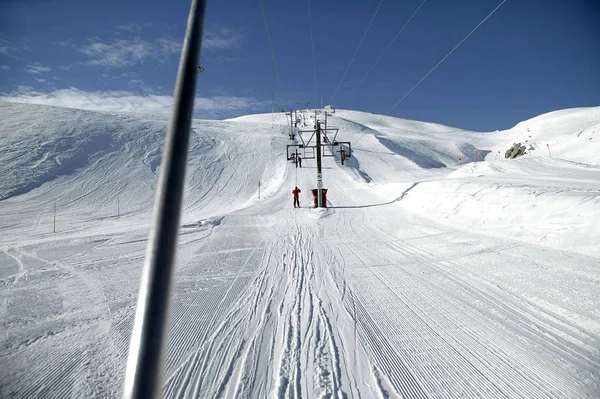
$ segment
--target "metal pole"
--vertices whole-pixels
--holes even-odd
[[[323,187],[322,178],[321,154],[321,135],[320,124],[316,120],[316,111],[315,114],[317,147],[317,204],[320,209],[323,207],[322,194],[322,185]]]
[[[180,62],[175,91],[173,109],[166,139],[161,167],[152,225],[142,277],[134,325],[131,340],[125,380],[124,398],[156,398],[160,397],[163,378],[163,364],[168,325],[171,287],[179,226],[182,197],[185,175],[185,170],[196,88],[197,70],[205,16],[206,0],[192,0]]]

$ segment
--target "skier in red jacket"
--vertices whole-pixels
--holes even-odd
[[[297,187],[295,187],[295,188],[292,192],[294,199],[294,208],[298,207],[298,208],[300,207],[299,200],[299,195],[301,192],[301,190]]]

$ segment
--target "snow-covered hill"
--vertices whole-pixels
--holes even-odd
[[[353,111],[337,110],[327,124],[340,129],[336,140],[352,142],[353,156],[342,166],[337,155],[323,159],[323,179],[328,191],[328,210],[312,209],[310,191],[316,184],[316,162],[308,156],[300,169],[285,159],[290,122],[284,114],[251,115],[224,121],[194,121],[190,148],[163,396],[168,397],[540,397],[597,398],[600,390],[600,168],[600,107],[557,111],[525,121],[506,131],[480,132]],[[3,332],[0,339],[0,397],[119,397],[167,123],[160,117],[106,113],[0,102],[0,313]],[[516,141],[535,148],[519,159],[505,160],[502,155]],[[291,189],[300,186],[302,209],[292,208]],[[315,121],[309,111],[301,115],[301,127],[310,130]]]

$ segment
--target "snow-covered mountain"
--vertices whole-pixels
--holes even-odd
[[[251,115],[224,121],[195,121],[190,146],[164,390],[164,397],[545,397],[594,398],[600,393],[600,135],[600,107],[555,111],[520,123],[505,131],[480,132],[341,109],[328,119],[328,127],[340,128],[336,140],[352,142],[352,156],[342,167],[338,153],[323,160],[323,180],[327,189],[328,209],[312,209],[311,189],[317,184],[315,159],[305,158],[301,169],[286,159],[290,121],[284,114]],[[3,334],[0,339],[0,397],[119,397],[167,123],[163,117],[108,113],[0,102],[0,311]],[[504,152],[517,141],[527,146],[527,154],[515,160],[504,159]],[[299,114],[301,129],[313,129],[313,111]],[[300,187],[302,209],[292,208],[291,189]]]

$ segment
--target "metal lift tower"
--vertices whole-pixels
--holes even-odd
[[[340,128],[331,128],[327,127],[327,122],[324,123],[325,127],[321,127],[322,121],[317,119],[317,112],[315,109],[315,129],[309,130],[297,130],[298,135],[297,139],[290,136],[295,142],[294,144],[289,144],[286,151],[287,159],[297,161],[298,155],[305,159],[316,159],[317,165],[317,207],[321,208],[327,206],[324,200],[323,189],[322,157],[335,157],[335,154],[339,154],[342,166],[346,160],[352,156],[351,142],[347,141],[337,141],[337,136]],[[305,140],[303,134],[310,134],[309,140]],[[323,147],[330,149],[329,153],[323,150]],[[330,114],[325,113],[326,120]],[[333,132],[333,138],[332,136],[328,133]]]

